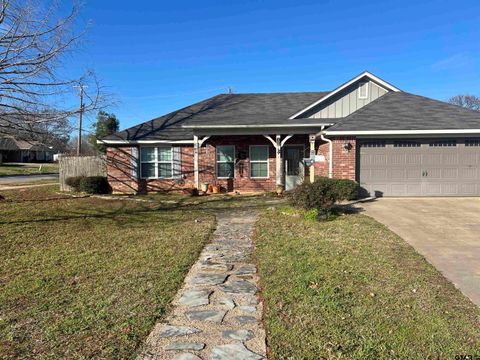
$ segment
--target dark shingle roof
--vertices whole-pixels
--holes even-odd
[[[329,128],[329,132],[340,131],[408,130],[467,129],[480,129],[480,112],[466,109],[458,106],[416,95],[404,92],[390,92],[341,120],[335,125]]]
[[[204,124],[213,125],[228,125],[281,124],[293,122],[288,119],[291,115],[329,93],[327,92],[299,92],[297,93],[265,93],[243,94],[221,94],[171,113],[135,126],[104,138],[106,140],[181,140],[193,138],[193,131],[182,127],[182,125],[200,125]]]

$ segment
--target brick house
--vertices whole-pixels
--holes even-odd
[[[315,175],[356,180],[361,184],[365,194],[391,196],[480,195],[480,113],[405,92],[368,72],[364,72],[332,91],[320,92],[237,94],[221,94],[171,113],[135,126],[99,140],[107,145],[108,177],[114,191],[121,192],[167,191],[201,187],[205,183],[218,185],[225,190],[238,192],[289,190],[304,181],[312,181]]]

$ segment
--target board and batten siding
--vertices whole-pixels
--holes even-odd
[[[326,101],[320,105],[322,107],[312,109],[306,116],[310,118],[338,118],[345,117],[387,93],[389,91],[372,81],[363,81],[361,80],[353,84]],[[368,93],[366,98],[359,98],[359,83],[368,82]]]

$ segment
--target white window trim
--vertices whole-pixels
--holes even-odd
[[[270,163],[270,156],[269,158],[270,152],[270,146],[268,145],[250,145],[249,148],[249,162],[250,164],[254,163],[267,163],[267,176],[265,177],[256,176],[252,176],[252,169],[251,164],[249,167],[249,177],[252,179],[269,179],[270,177],[269,167]],[[252,147],[263,147],[267,148],[267,160],[251,160],[251,153]]]
[[[171,146],[142,146],[140,149],[140,178],[149,180],[150,179],[173,179],[174,164],[173,153],[173,147]],[[168,161],[159,161],[158,152],[159,147],[160,148],[169,148],[171,153],[171,158],[170,162],[171,166],[171,172],[170,177],[159,177],[159,167],[158,165],[162,163],[168,163]],[[142,156],[141,152],[146,148],[151,148],[155,149],[155,160],[153,161],[142,161]],[[143,172],[143,164],[155,164],[155,176],[153,177],[144,177],[142,176]]]
[[[215,150],[215,169],[217,177],[217,179],[235,179],[235,159],[236,149],[235,145],[217,145]],[[233,176],[231,177],[222,177],[218,176],[218,164],[221,163],[231,163],[229,162],[233,163]],[[231,161],[218,161],[218,149],[222,147],[233,147],[233,160]]]
[[[359,82],[358,89],[358,98],[361,99],[368,99],[369,91],[369,82]],[[363,86],[365,86],[366,92],[365,96],[362,96],[361,94],[361,90]]]

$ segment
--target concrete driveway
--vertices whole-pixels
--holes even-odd
[[[359,204],[365,209],[365,213],[387,226],[410,244],[432,264],[439,270],[458,288],[475,303],[480,306],[480,198],[382,198],[373,202]]]

